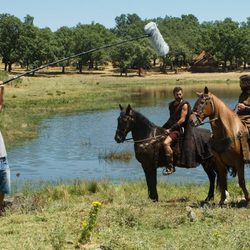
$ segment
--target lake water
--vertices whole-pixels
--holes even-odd
[[[93,180],[106,179],[118,182],[124,180],[144,179],[144,174],[140,165],[134,158],[130,161],[125,163],[120,161],[108,162],[101,160],[99,156],[111,152],[129,151],[133,152],[133,143],[129,143],[117,144],[114,140],[114,136],[117,124],[117,118],[119,114],[119,108],[110,111],[80,113],[67,116],[55,116],[42,122],[39,135],[37,139],[31,141],[8,152],[8,157],[11,170],[12,182],[19,184],[29,181],[69,181],[74,179]],[[164,95],[159,98],[159,95],[151,93],[145,102],[145,97],[140,99],[136,96],[137,103],[133,108],[143,114],[151,121],[160,126],[164,124],[168,117],[168,104],[170,99]],[[194,169],[185,169],[177,168],[177,170],[173,175],[166,177],[161,174],[162,168],[158,169],[158,176],[159,180],[173,182],[187,182],[202,183],[207,182],[207,177],[201,166]],[[232,108],[236,105],[237,95],[222,98]],[[192,106],[196,97],[186,97]],[[250,176],[250,168],[246,168],[248,180]],[[205,125],[204,128],[209,128],[209,125]],[[128,137],[132,136],[129,133]]]

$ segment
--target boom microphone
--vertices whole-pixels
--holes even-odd
[[[153,47],[156,51],[159,56],[165,56],[167,55],[169,51],[169,47],[167,43],[164,40],[160,32],[157,27],[156,23],[152,22],[151,22],[146,25],[145,24],[144,30],[146,34],[142,36],[138,37],[131,38],[117,43],[106,45],[86,51],[60,59],[56,61],[49,63],[45,65],[42,65],[36,68],[29,71],[27,71],[19,75],[14,76],[14,77],[4,81],[3,82],[2,84],[6,84],[21,77],[32,73],[42,69],[46,67],[51,66],[64,61],[77,57],[91,53],[99,50],[108,48],[121,45],[122,44],[137,40],[148,37]]]
[[[157,27],[156,23],[152,22],[151,22],[146,25],[145,25],[144,29],[146,33],[147,34],[149,35],[149,39],[150,39],[152,45],[157,52],[158,55],[161,56],[165,56],[167,55],[169,51],[169,47],[167,43],[164,40],[160,32]]]

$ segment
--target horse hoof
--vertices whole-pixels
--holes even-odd
[[[206,201],[202,201],[200,205],[202,207],[200,208],[205,208],[209,207],[209,202]]]
[[[250,208],[250,200],[246,200],[246,204],[245,202],[246,206],[244,207],[249,208]]]
[[[225,202],[219,202],[219,204],[218,204],[220,208],[227,208],[229,205],[227,200],[223,201]]]

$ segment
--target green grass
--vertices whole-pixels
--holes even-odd
[[[13,202],[13,206],[7,211],[5,216],[0,218],[0,232],[1,236],[0,249],[76,249],[95,249],[101,246],[105,249],[250,249],[249,234],[249,208],[235,208],[241,198],[240,188],[234,183],[230,183],[229,188],[231,196],[231,202],[228,207],[224,208],[217,207],[214,203],[202,208],[199,203],[205,198],[208,189],[207,185],[159,183],[158,187],[160,202],[154,203],[147,199],[146,185],[144,181],[123,182],[117,185],[107,181],[93,182],[76,181],[70,185],[61,184],[57,186],[46,185],[41,189],[33,192],[31,188]],[[79,244],[79,238],[81,234],[82,221],[87,219],[94,201],[100,201],[102,204],[98,212],[96,223],[91,233],[90,241],[85,244]],[[188,216],[187,207],[191,207],[197,218],[193,221]],[[219,196],[217,192],[215,203],[219,202]]]

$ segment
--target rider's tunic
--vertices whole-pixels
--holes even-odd
[[[189,110],[188,114],[190,113],[190,106],[188,102],[183,100],[181,103],[175,102],[177,101],[173,101],[169,104],[169,108],[170,116],[168,120],[163,126],[166,129],[170,129],[170,133],[169,135],[173,141],[176,141],[179,137],[184,127],[184,130],[188,122],[189,115],[186,116],[186,118],[184,122],[180,125],[177,124],[177,123],[181,117],[182,108],[184,104],[187,104],[188,106],[188,110]]]

